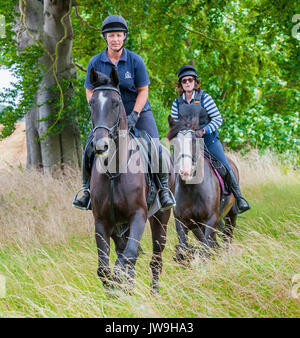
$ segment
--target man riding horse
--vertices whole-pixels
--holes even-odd
[[[116,15],[109,15],[103,22],[101,31],[107,45],[106,49],[91,59],[88,66],[85,83],[87,102],[91,99],[93,92],[93,88],[90,82],[90,72],[92,68],[99,72],[103,73],[109,77],[113,66],[116,69],[120,80],[119,87],[127,116],[129,129],[135,128],[145,130],[153,139],[159,155],[159,160],[162,168],[167,168],[167,159],[162,151],[157,128],[150,105],[148,101],[148,88],[150,81],[142,58],[138,55],[124,48],[125,43],[128,35],[128,29],[127,24],[123,17]],[[82,182],[84,194],[81,198],[74,201],[73,206],[82,209],[88,209],[90,198],[90,179],[94,153],[93,154],[91,142],[93,138],[93,131],[91,131],[86,143],[84,151],[82,167]],[[162,208],[164,210],[170,209],[174,204],[169,192],[168,179],[169,174],[160,172],[156,175],[160,183],[160,191],[159,196]]]

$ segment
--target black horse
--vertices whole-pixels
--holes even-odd
[[[235,199],[232,194],[225,199],[225,203],[221,206],[221,190],[219,181],[209,161],[202,155],[196,154],[197,139],[195,135],[195,131],[198,125],[198,116],[191,115],[176,122],[170,115],[168,119],[170,129],[166,138],[176,143],[177,154],[179,154],[174,162],[177,174],[176,178],[175,193],[176,205],[174,208],[174,212],[176,227],[179,243],[176,247],[174,260],[182,262],[189,257],[193,249],[188,247],[187,234],[191,230],[195,236],[204,246],[204,254],[209,255],[209,249],[219,246],[216,237],[216,232],[217,226],[223,224],[222,235],[226,244],[230,243],[232,238],[234,228],[236,224],[237,215],[237,211],[234,205]],[[238,170],[235,164],[228,157],[227,159],[238,178]],[[197,172],[199,182],[192,182],[195,178]],[[224,227],[223,218],[226,222]]]
[[[90,107],[94,134],[93,144],[95,152],[99,157],[93,167],[90,186],[92,210],[95,222],[96,241],[98,250],[99,264],[97,272],[104,286],[110,287],[123,282],[124,287],[133,285],[135,266],[138,254],[139,243],[145,228],[147,217],[147,201],[148,187],[146,183],[145,174],[141,172],[135,173],[130,170],[131,164],[135,164],[139,153],[134,154],[135,160],[131,161],[132,153],[128,146],[130,139],[126,114],[118,88],[119,82],[118,74],[113,67],[109,78],[105,75],[92,69],[90,73],[91,82],[94,88],[93,94],[89,103]],[[162,268],[162,252],[165,246],[167,225],[170,215],[170,210],[158,212],[149,218],[152,234],[153,253],[150,265],[152,273],[151,291],[158,292],[158,281]],[[111,273],[109,265],[110,243],[110,238],[114,239],[117,256],[113,273]],[[116,160],[118,172],[112,174],[108,169],[99,170],[112,159]],[[117,230],[120,226],[125,224],[129,226],[126,234],[120,235]],[[175,178],[174,173],[169,175],[170,189],[174,192]],[[106,160],[99,166],[100,160],[105,156]]]

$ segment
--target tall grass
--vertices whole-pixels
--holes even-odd
[[[170,218],[167,237],[167,245],[163,255],[164,268],[160,281],[160,295],[155,297],[149,294],[150,275],[149,264],[151,257],[151,232],[147,226],[141,244],[146,254],[139,257],[136,267],[136,290],[132,296],[119,292],[112,294],[106,292],[97,277],[97,254],[94,236],[93,218],[90,212],[81,211],[71,207],[72,196],[81,183],[78,170],[70,169],[58,178],[42,175],[35,171],[28,171],[20,168],[0,172],[0,274],[6,277],[7,291],[6,298],[0,299],[0,317],[300,317],[300,295],[297,299],[291,295],[293,275],[300,274],[300,250],[299,193],[300,189],[299,172],[281,166],[273,154],[260,156],[253,150],[245,158],[236,153],[230,154],[240,169],[242,188],[253,209],[239,217],[232,245],[229,250],[220,250],[207,261],[196,256],[188,269],[175,263],[172,258],[177,241],[174,220]],[[112,265],[116,257],[112,245],[111,259]]]

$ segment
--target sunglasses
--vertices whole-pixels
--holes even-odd
[[[188,79],[184,79],[180,82],[183,84],[186,84],[187,82],[192,83],[194,80],[194,78],[186,78]]]

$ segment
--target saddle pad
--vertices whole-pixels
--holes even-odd
[[[221,189],[221,196],[225,194],[227,195],[229,194],[227,190],[226,188],[225,190],[225,184],[223,179],[218,171],[214,166],[210,158],[208,158],[204,153],[204,157],[209,163],[216,175],[219,181]]]

